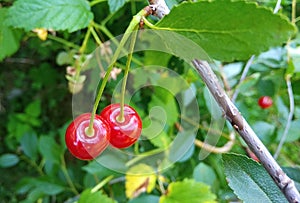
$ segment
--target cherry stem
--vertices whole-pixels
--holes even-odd
[[[101,98],[107,82],[109,78],[111,72],[121,52],[123,47],[133,31],[136,30],[142,18],[149,15],[149,11],[145,10],[147,9],[142,9],[139,13],[134,16],[126,30],[121,40],[119,45],[116,50],[112,58],[111,63],[108,67],[105,75],[103,79],[96,98],[93,108],[88,129],[87,131],[92,131],[93,127],[93,124],[96,112]]]
[[[125,71],[124,73],[124,77],[122,83],[121,95],[120,106],[120,113],[118,117],[117,116],[117,121],[121,123],[125,121],[124,114],[125,96],[126,89],[126,85],[130,68],[130,66],[132,59],[134,48],[136,40],[138,30],[137,32],[137,28],[139,27],[136,27],[134,32],[132,34],[129,50],[129,53],[127,58]]]

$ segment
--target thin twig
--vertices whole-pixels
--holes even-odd
[[[290,111],[288,116],[287,121],[284,132],[280,140],[280,142],[273,157],[275,158],[273,159],[277,159],[279,155],[284,143],[286,140],[291,123],[293,118],[295,105],[294,102],[294,97],[291,82],[291,75],[288,75],[286,78],[287,87],[288,91],[290,107]],[[292,22],[295,23],[296,13],[296,0],[293,0],[292,3]],[[289,52],[287,52],[288,58],[289,61],[290,59]],[[287,44],[288,47],[290,43],[290,39]]]
[[[290,104],[290,110],[287,121],[284,131],[284,132],[280,140],[279,144],[273,157],[275,158],[273,159],[277,159],[279,155],[284,143],[286,140],[291,124],[293,118],[295,105],[294,102],[294,97],[291,83],[290,78],[287,78],[286,80],[288,92]]]
[[[278,12],[280,10],[281,6],[281,0],[277,0],[276,6],[275,7],[273,11],[274,14]]]
[[[244,81],[246,77],[253,62],[255,56],[253,55],[252,55],[249,60],[248,60],[244,69],[241,77],[237,86],[238,88],[240,84]],[[234,93],[231,99],[233,103],[234,102],[235,102],[236,99],[239,93],[239,89],[237,88]]]
[[[244,69],[242,75],[238,84],[237,87],[239,87],[239,86],[245,79],[253,62],[255,55],[252,55],[249,60],[248,60]],[[278,12],[280,10],[281,6],[281,0],[277,0],[276,6],[275,7],[273,11],[274,14]],[[239,93],[239,89],[237,88],[234,93],[232,97],[232,100],[234,103]]]
[[[235,140],[235,135],[233,130],[230,134],[230,139],[226,144],[221,147],[219,147],[213,146],[207,143],[201,141],[197,139],[196,138],[194,142],[196,146],[200,147],[205,150],[209,152],[221,154],[221,153],[225,153],[229,152],[232,148],[234,144]]]

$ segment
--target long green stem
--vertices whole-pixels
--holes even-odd
[[[135,30],[132,34],[129,50],[129,53],[127,59],[126,66],[124,74],[124,77],[122,83],[121,95],[120,106],[120,114],[117,119],[119,122],[123,122],[125,120],[124,117],[124,112],[125,98],[126,86],[128,75],[130,68],[131,63],[134,49],[135,44],[137,35],[137,29],[138,27],[136,26]]]
[[[155,155],[162,152],[166,151],[166,149],[164,148],[159,148],[157,149],[153,149],[155,150],[148,151],[144,153],[142,153],[137,156],[126,163],[125,165],[128,167],[132,166],[132,165],[141,160],[145,158],[148,158],[150,156]]]
[[[91,32],[97,44],[100,46],[102,43],[95,30],[94,27],[91,27]]]
[[[94,27],[102,31],[106,36],[110,38],[110,39],[115,45],[119,46],[119,43],[109,30],[102,24],[101,25],[96,23],[94,23]],[[142,66],[144,64],[142,63],[137,59],[133,57],[132,60],[132,61],[138,65]]]
[[[95,0],[91,2],[90,1],[90,5],[91,7],[99,3],[101,3],[106,1],[108,0]]]
[[[91,191],[91,193],[93,193],[99,190],[100,189],[106,184],[113,178],[113,175],[109,176],[102,181],[94,187]]]
[[[48,35],[48,38],[52,40],[60,43],[65,45],[65,46],[73,48],[77,50],[80,49],[80,46],[77,45],[62,38],[57,37],[53,35]]]
[[[79,50],[80,53],[84,53],[85,50],[87,45],[88,40],[91,34],[91,31],[92,27],[90,24],[87,30],[87,33],[86,33],[82,44]]]
[[[117,61],[118,57],[124,46],[130,36],[132,31],[134,31],[139,24],[142,17],[148,15],[147,11],[143,9],[138,13],[138,14],[134,16],[126,30],[121,41],[114,54],[112,58],[111,63],[109,66],[103,79],[100,87],[94,104],[92,113],[89,126],[87,130],[87,134],[93,135],[93,124],[96,112],[101,98],[107,82],[109,78],[111,72],[113,68],[116,61]]]
[[[64,175],[68,184],[69,185],[71,190],[72,190],[74,194],[78,195],[79,193],[76,188],[71,179],[71,177],[70,177],[68,172],[67,169],[64,157],[63,156],[62,154],[61,159],[61,168]]]
[[[41,168],[40,168],[36,162],[23,155],[19,157],[21,158],[21,159],[25,161],[29,164],[34,168],[36,169],[40,176],[44,176],[45,175]]]

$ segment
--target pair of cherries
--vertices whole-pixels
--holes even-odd
[[[107,147],[110,143],[113,147],[121,149],[129,147],[137,141],[141,134],[142,127],[142,123],[140,118],[137,112],[131,107],[127,105],[124,105],[124,115],[122,120],[119,119],[121,110],[120,104],[111,104],[103,109],[99,115],[95,115],[92,132],[87,131],[90,123],[91,113],[87,113],[79,115],[67,128],[65,136],[65,140],[67,147],[72,154],[77,158],[83,160],[91,160],[101,154]]]

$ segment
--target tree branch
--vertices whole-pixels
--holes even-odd
[[[267,149],[260,140],[247,122],[243,117],[225,92],[218,80],[216,76],[207,62],[195,59],[192,63],[204,82],[207,86],[216,101],[220,107],[223,111],[227,120],[231,123],[234,128],[240,135],[244,140],[249,147],[254,153],[258,158],[264,167],[290,203],[300,203],[300,194],[296,188],[294,183],[283,171]],[[161,18],[165,15],[165,14],[169,13],[169,9],[163,0],[149,0],[150,4],[153,9],[153,14]],[[164,15],[160,15],[163,13]]]
[[[207,62],[201,61],[196,59],[192,62],[194,66],[204,82],[223,111],[227,119],[244,140],[249,147],[255,154],[278,186],[286,197],[289,202],[300,202],[300,196],[295,186],[293,181],[286,175],[272,156],[243,117],[238,110],[231,101],[219,83],[217,78]]]

